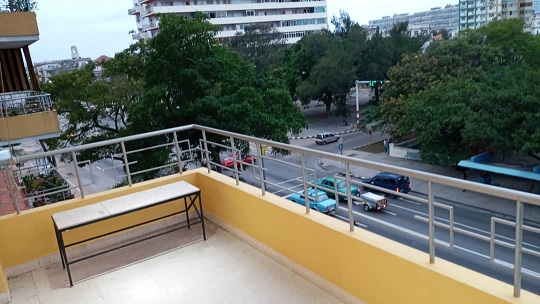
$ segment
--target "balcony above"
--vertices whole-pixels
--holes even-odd
[[[33,140],[55,137],[59,136],[60,132],[59,122],[57,113],[52,107],[53,105],[49,94],[41,92],[29,91],[23,91],[21,92],[16,92],[0,94],[0,145],[12,144],[21,142],[27,139],[35,139]]]
[[[131,15],[140,15],[144,8],[142,5],[137,5],[132,8],[128,9],[128,14]]]
[[[39,32],[37,24],[36,14],[32,12],[0,12],[0,49],[9,49],[18,48],[29,45],[39,40]]]

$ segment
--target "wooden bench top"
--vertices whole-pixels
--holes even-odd
[[[118,197],[98,203],[93,204],[53,214],[52,218],[58,230],[66,230],[120,215],[161,203],[194,194],[200,191],[200,189],[184,181],[178,182]]]

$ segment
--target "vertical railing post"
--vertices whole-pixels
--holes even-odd
[[[205,155],[205,159],[207,167],[208,173],[212,172],[211,171],[211,167],[210,163],[208,146],[207,142],[206,133],[203,129],[202,131],[203,141]]]
[[[347,193],[348,213],[350,227],[350,231],[353,232],[355,227],[354,222],[354,218],[352,202],[352,193],[351,189],[350,172],[350,165],[347,161],[345,164],[346,183],[347,187]],[[338,201],[336,201],[337,205]]]
[[[178,142],[177,133],[175,132],[173,132],[173,138],[175,147],[175,151],[179,168],[180,174],[184,173],[183,172],[183,160],[182,162],[180,150]]]
[[[436,263],[435,262],[435,237],[434,214],[434,201],[433,188],[432,181],[428,179],[428,209],[429,219],[428,224],[429,228],[429,262],[432,264]]]
[[[494,244],[495,238],[495,222],[494,217],[491,217],[490,228],[490,262],[492,263],[494,262],[494,258],[495,242]]]
[[[121,146],[123,157],[123,161],[124,161],[127,178],[129,187],[133,186],[132,185],[132,180],[130,171],[129,164],[124,141],[121,142]]]
[[[517,201],[516,210],[516,216],[515,239],[515,251],[514,274],[514,297],[520,297],[521,291],[521,283],[522,249],[523,225],[523,204],[521,201]]]
[[[301,165],[303,180],[304,191],[303,195],[305,200],[306,211],[306,215],[310,213],[310,206],[308,192],[306,171],[305,170],[305,156],[304,152],[302,152],[301,157]],[[317,196],[318,194],[319,193],[314,194]]]
[[[236,185],[239,185],[239,174],[238,165],[241,166],[243,165],[240,163],[237,164],[237,155],[235,146],[234,139],[231,135],[230,138],[231,146],[233,162],[234,173],[236,181]],[[238,161],[241,162],[241,156],[238,152]]]
[[[257,159],[259,159],[260,160],[258,165],[259,169],[259,175],[261,182],[261,187],[262,195],[264,196],[266,191],[265,182],[265,177],[263,165],[264,164],[264,160],[262,154],[262,144],[260,143],[257,144]]]
[[[450,247],[453,248],[454,244],[454,214],[453,209],[452,207],[449,211],[450,230],[450,234],[449,239]]]
[[[74,165],[75,172],[77,180],[79,186],[79,190],[81,194],[81,198],[85,198],[85,196],[84,189],[82,184],[80,175],[78,165],[77,157],[75,151],[72,151],[72,157]]]

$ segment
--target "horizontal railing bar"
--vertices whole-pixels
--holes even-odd
[[[193,130],[193,129],[208,132],[227,137],[234,137],[238,139],[266,145],[277,148],[299,153],[306,153],[318,157],[346,163],[356,166],[365,167],[377,170],[388,171],[431,182],[446,185],[489,195],[527,203],[540,206],[540,197],[534,194],[505,188],[482,184],[474,182],[411,169],[355,158],[330,153],[273,141],[202,126],[200,125],[188,125],[180,127],[161,130],[93,143],[53,151],[43,152],[31,155],[14,156],[12,161],[19,162],[40,157],[45,157],[55,155],[59,153],[67,153],[102,147],[108,145],[114,144],[167,134],[174,132]],[[9,159],[1,163],[10,163]]]
[[[24,155],[13,157],[19,164],[22,161],[51,156],[58,154],[68,153],[75,152],[83,150],[92,149],[115,144],[137,140],[168,134],[173,132],[188,131],[193,129],[193,125],[187,125],[185,126],[161,130],[138,134],[120,138],[107,140],[99,142],[92,143],[50,151],[46,152],[42,152],[29,155]],[[4,163],[8,163],[5,160]]]
[[[199,130],[213,133],[225,136],[231,136],[248,141],[262,144],[299,153],[305,153],[340,162],[346,162],[355,166],[366,167],[372,169],[397,173],[427,181],[428,179],[434,183],[442,184],[481,193],[490,195],[528,203],[535,205],[540,206],[540,196],[533,194],[489,185],[481,184],[471,181],[454,178],[416,170],[370,161],[363,159],[354,158],[311,149],[268,140],[207,127],[195,124],[194,123],[193,128]]]
[[[489,242],[491,241],[490,237],[488,237],[469,231],[464,229],[458,228],[454,226],[452,231],[471,237],[484,241]],[[434,221],[434,225],[443,228],[450,229],[450,225],[441,223],[442,222]],[[415,214],[414,218],[418,220],[423,222],[428,223],[429,219]]]

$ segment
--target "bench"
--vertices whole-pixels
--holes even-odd
[[[177,230],[201,223],[204,241],[206,238],[200,189],[184,181],[178,182],[118,197],[93,204],[57,213],[52,215],[53,222],[63,268],[67,269],[70,286],[74,286],[69,265],[106,253]],[[66,248],[77,245],[123,231],[181,214],[186,213],[187,224],[181,226],[177,228],[156,234],[109,249],[70,261],[66,252]],[[153,207],[173,201],[183,199],[184,205],[184,210],[127,227],[91,237],[67,244],[64,243],[64,233],[79,228],[96,223]],[[194,222],[189,219],[189,211],[193,207],[198,219]],[[195,203],[198,199],[199,210]]]

